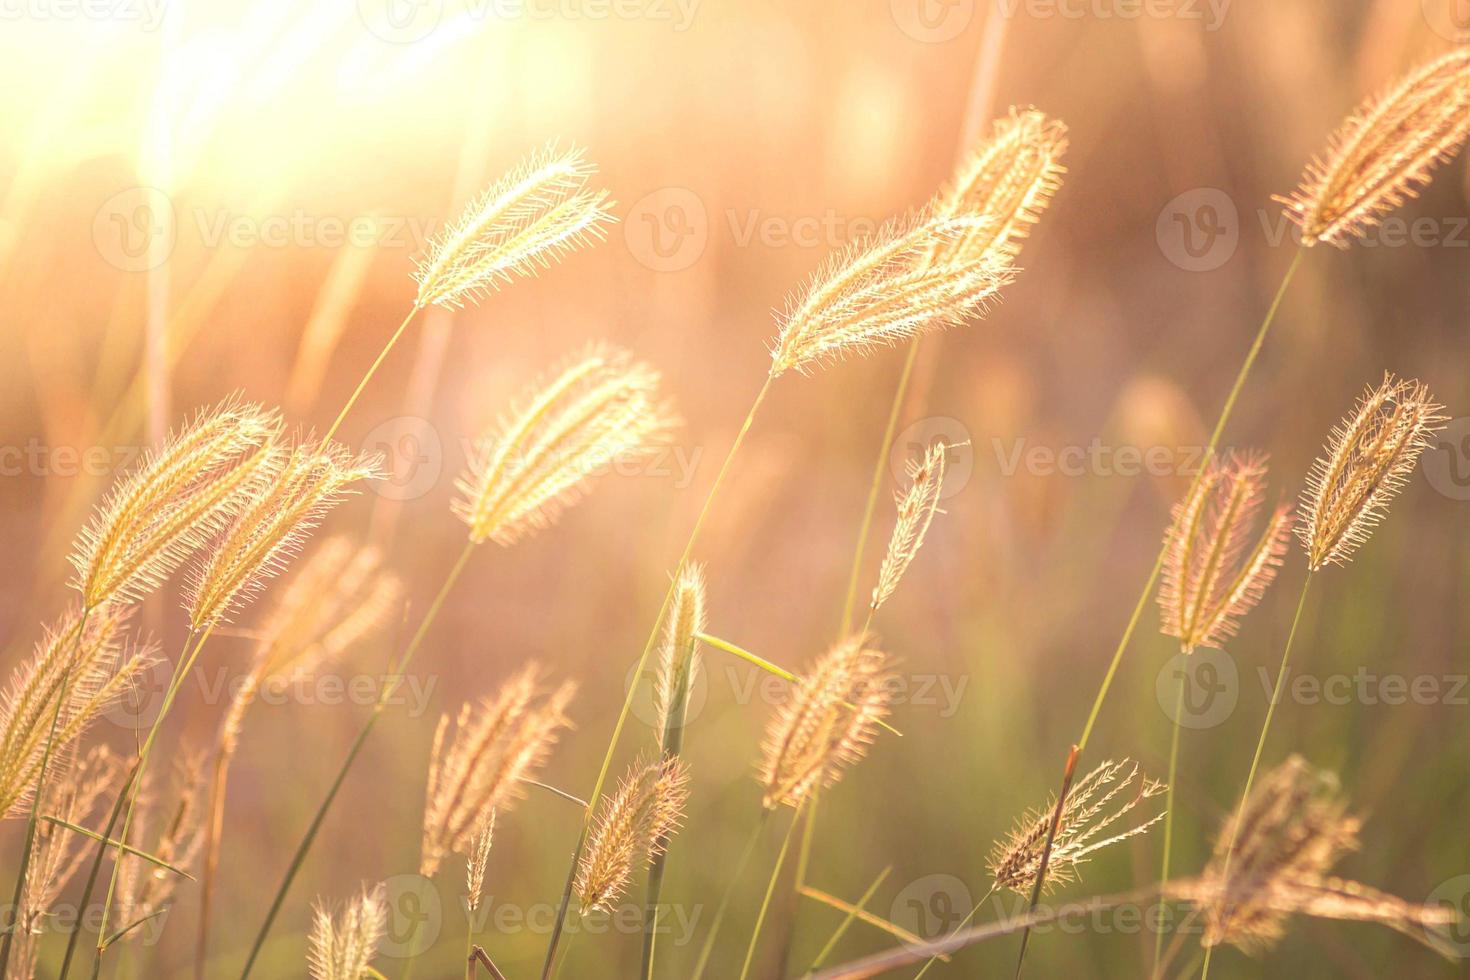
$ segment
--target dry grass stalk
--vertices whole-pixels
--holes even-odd
[[[146,841],[151,823],[158,821],[158,835],[154,844],[144,850],[174,867],[187,869],[199,856],[204,840],[203,758],[187,756],[176,765],[175,785],[167,796],[170,802],[165,808],[153,793],[150,779],[146,776],[129,838]],[[176,874],[133,855],[122,855],[117,881],[117,921],[125,928],[162,910],[169,903],[179,879]],[[134,931],[126,934],[131,938],[142,934]]]
[[[1013,107],[1007,117],[996,121],[991,136],[980,144],[959,168],[955,180],[939,195],[934,210],[936,214],[953,217],[967,214],[983,216],[989,220],[974,225],[936,252],[934,262],[975,261],[998,258],[1014,259],[1029,231],[1060,187],[1065,168],[1060,161],[1067,148],[1066,125],[1034,109],[1018,110]]]
[[[920,461],[910,463],[908,468],[909,486],[895,495],[897,518],[870,602],[871,611],[876,612],[891,596],[922,545],[939,505],[949,446],[940,443],[931,447]]]
[[[40,939],[45,929],[45,918],[55,901],[79,868],[87,853],[87,848],[74,846],[83,839],[73,832],[50,822],[43,822],[37,825],[36,849],[27,871],[21,906],[15,917],[16,938],[7,977],[28,980],[35,976]],[[63,766],[66,775],[45,787],[46,803],[39,809],[47,816],[76,825],[84,825],[98,802],[116,791],[124,772],[120,760],[104,745],[92,746],[81,760]],[[65,755],[75,755],[74,743]]]
[[[318,902],[314,909],[313,922],[309,935],[307,961],[309,976],[314,980],[358,980],[369,975],[370,964],[387,929],[388,909],[385,889],[379,885],[349,902],[339,915],[334,916],[325,904]]]
[[[1165,792],[1166,785],[1142,775],[1138,765],[1126,759],[1118,762],[1106,761],[1076,782],[1067,796],[1049,855],[1044,890],[1078,879],[1078,867],[1097,851],[1145,832],[1165,816],[1163,810],[1139,822],[1137,817],[1121,830],[1114,827],[1144,802]],[[1036,881],[1047,836],[1056,807],[1055,797],[1046,805],[1028,812],[1005,839],[994,844],[988,864],[997,888],[1006,887],[1028,897]]]
[[[256,405],[229,402],[203,412],[170,439],[106,497],[81,533],[70,560],[77,572],[71,584],[81,592],[84,607],[94,608],[106,601],[136,601],[160,585],[184,561],[222,527],[243,502],[241,492],[250,484],[280,426],[277,418]]]
[[[14,671],[6,691],[0,694],[0,817],[13,817],[28,812],[64,676],[71,670],[66,686],[66,702],[57,721],[52,767],[57,767],[66,747],[73,745],[99,713],[127,693],[138,676],[156,661],[156,650],[151,644],[128,646],[125,634],[128,615],[125,607],[108,605],[89,613],[84,626],[81,612],[73,610],[45,634],[31,659]]]
[[[1348,814],[1336,775],[1311,767],[1294,755],[1264,777],[1238,816],[1228,819],[1217,838],[1213,858],[1200,878],[1170,885],[1169,894],[1199,906],[1206,926],[1201,941],[1206,946],[1228,943],[1252,954],[1266,950],[1281,938],[1292,915],[1379,922],[1426,943],[1425,928],[1450,924],[1458,917],[1453,909],[1409,903],[1366,886],[1327,875],[1342,854],[1358,849],[1361,820]],[[1231,839],[1236,841],[1226,881],[1227,856]]]
[[[847,768],[861,759],[877,734],[879,721],[889,713],[893,679],[887,655],[867,646],[868,635],[858,633],[834,645],[796,684],[767,727],[758,777],[764,787],[763,805],[771,811],[782,804],[796,808],[816,787],[835,785]]]
[[[517,277],[531,277],[571,251],[606,237],[606,225],[613,221],[607,191],[589,189],[586,182],[597,171],[576,148],[561,152],[550,144],[506,174],[465,210],[460,219],[431,242],[426,255],[420,258],[413,278],[419,285],[416,307],[432,305],[455,309],[467,302],[474,302]]]
[[[1158,600],[1162,614],[1162,633],[1178,638],[1186,654],[1201,646],[1217,647],[1236,634],[1240,619],[1256,605],[1276,575],[1288,547],[1292,518],[1290,506],[1279,506],[1266,520],[1262,534],[1253,536],[1266,495],[1267,462],[1263,454],[1230,454],[1211,463],[1195,484],[1192,493],[1174,507]]]
[[[666,755],[659,761],[640,760],[629,770],[615,795],[603,801],[599,818],[581,858],[574,887],[584,914],[597,910],[610,911],[625,892],[635,868],[660,853],[680,825],[688,793],[688,769],[682,759]]]
[[[1275,198],[1286,206],[1287,216],[1301,228],[1304,244],[1310,246],[1322,241],[1346,248],[1348,234],[1363,238],[1387,211],[1396,208],[1430,182],[1432,169],[1453,154],[1470,133],[1470,50],[1460,48],[1419,68],[1381,96],[1366,100],[1333,135],[1324,153],[1310,162],[1297,189],[1291,196]]]
[[[1414,380],[1398,380],[1386,373],[1381,384],[1366,390],[1353,414],[1333,429],[1325,455],[1315,462],[1302,497],[1302,520],[1296,531],[1308,553],[1309,568],[1315,571],[1328,563],[1344,565],[1386,515],[1387,506],[1411,477],[1421,453],[1432,445],[1432,436],[1443,427],[1442,407],[1433,401],[1426,387]]]
[[[475,834],[492,811],[508,807],[522,796],[521,780],[532,775],[544,764],[562,729],[570,725],[565,712],[576,686],[568,682],[548,694],[541,689],[539,669],[533,663],[509,680],[495,696],[461,708],[451,736],[449,715],[444,715],[436,732],[430,761],[420,874],[432,876],[448,853],[469,854]]]
[[[466,898],[468,909],[472,912],[478,909],[482,897],[484,880],[490,852],[492,846],[496,816],[496,811],[493,808],[472,837],[466,863]]]
[[[300,549],[303,542],[334,506],[354,491],[353,483],[380,477],[381,463],[379,457],[355,456],[338,444],[319,445],[308,440],[292,447],[272,446],[270,462],[259,470],[250,497],[193,570],[184,596],[192,630],[201,631],[229,619],[233,612],[253,598],[268,580],[281,572]]]
[[[456,513],[469,525],[471,540],[508,545],[553,523],[563,510],[581,496],[590,478],[602,467],[651,451],[665,441],[676,422],[670,407],[659,398],[659,374],[622,351],[597,344],[552,378],[536,384],[476,447],[468,471],[456,484],[462,495],[454,504]]]
[[[789,298],[784,312],[778,315],[779,333],[772,352],[771,378],[793,369],[806,373],[815,365],[893,345],[925,333],[957,325],[984,313],[989,302],[1014,273],[1006,257],[989,257],[975,262],[952,250],[966,235],[982,230],[993,221],[980,215],[938,216],[926,214],[907,222],[891,222],[873,236],[838,251],[821,266],[803,289]],[[956,254],[952,260],[936,262],[934,256]]]
[[[698,634],[704,631],[706,624],[705,601],[706,586],[703,568],[692,562],[684,567],[676,584],[666,627],[656,690],[658,717],[658,728],[665,752],[673,751],[668,737],[683,728],[689,693],[692,689],[700,668]]]

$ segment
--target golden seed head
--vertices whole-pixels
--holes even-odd
[[[595,910],[611,911],[626,889],[637,866],[663,852],[669,838],[677,831],[688,796],[688,768],[682,760],[672,755],[657,761],[639,760],[624,778],[616,794],[601,803],[599,817],[580,860],[574,886],[584,915]]]
[[[461,495],[454,503],[455,512],[469,525],[471,541],[509,545],[552,524],[565,508],[581,497],[594,473],[612,463],[648,453],[667,441],[677,422],[671,408],[659,396],[659,374],[621,350],[596,344],[549,380],[536,383],[477,445],[467,471],[456,484]]]
[[[249,497],[192,571],[184,599],[192,630],[200,631],[227,620],[233,612],[256,596],[268,580],[283,571],[299,551],[305,540],[331,509],[355,491],[353,483],[381,477],[381,459],[376,456],[353,457],[345,447],[335,443],[321,445],[308,440],[293,446],[274,445],[267,450],[271,459],[260,468],[251,483]]]
[[[325,904],[318,902],[314,909],[313,921],[308,940],[307,966],[311,980],[361,980],[368,972],[370,964],[387,929],[388,909],[386,894],[382,884],[370,890],[366,889],[335,917]]]
[[[420,285],[415,305],[454,308],[474,302],[518,277],[531,278],[571,251],[606,237],[606,225],[613,221],[607,191],[589,189],[586,182],[597,171],[576,148],[561,152],[551,143],[506,174],[465,210],[457,222],[435,237],[417,264],[414,279]]]
[[[958,170],[954,181],[940,194],[934,209],[936,214],[954,217],[969,214],[987,218],[938,250],[933,260],[941,264],[956,261],[977,261],[1000,256],[1014,260],[1031,227],[1037,222],[1061,184],[1065,168],[1060,161],[1068,146],[1066,125],[1034,109],[1019,110],[1013,107],[1007,117],[996,120],[991,136],[980,143]]]
[[[16,668],[0,698],[0,817],[15,817],[29,810],[63,680],[66,676],[66,702],[57,720],[52,767],[69,757],[67,752],[102,711],[128,693],[139,676],[158,659],[153,644],[128,645],[126,634],[128,610],[123,606],[106,605],[84,616],[77,610],[70,611],[53,627],[47,630],[31,658]]]
[[[1240,619],[1256,605],[1275,577],[1288,547],[1292,518],[1290,506],[1281,506],[1269,515],[1258,538],[1254,534],[1266,495],[1267,459],[1263,454],[1229,454],[1211,462],[1196,482],[1190,494],[1173,508],[1173,520],[1166,536],[1166,554],[1158,600],[1162,615],[1162,633],[1178,638],[1186,654],[1201,646],[1217,647],[1236,634]]]
[[[1067,794],[1048,860],[1044,890],[1076,880],[1078,866],[1087,861],[1094,852],[1146,832],[1166,814],[1161,810],[1144,820],[1142,813],[1125,820],[1133,810],[1166,790],[1165,784],[1145,777],[1136,763],[1126,759],[1117,762],[1107,761],[1076,782]],[[1057,804],[1054,795],[1046,806],[1028,812],[1005,839],[994,843],[988,864],[997,888],[1005,887],[1028,896],[1039,874],[1043,850]]]
[[[1368,388],[1353,413],[1333,429],[1325,454],[1315,462],[1302,495],[1302,519],[1296,531],[1308,554],[1309,569],[1315,571],[1329,563],[1346,564],[1386,514],[1388,505],[1410,478],[1423,451],[1432,445],[1432,436],[1443,427],[1442,406],[1433,401],[1427,388],[1416,381],[1396,379],[1387,372],[1379,386]]]
[[[777,315],[779,333],[772,351],[772,378],[794,369],[805,373],[818,363],[840,360],[852,354],[866,354],[880,346],[891,346],[919,335],[957,325],[984,313],[989,302],[1014,274],[1008,258],[997,254],[974,260],[953,250],[954,244],[994,223],[989,218],[967,214],[956,216],[926,214],[907,222],[891,222],[874,235],[835,252],[788,302],[785,311]],[[951,256],[944,261],[934,261],[938,255]]]
[[[201,412],[161,447],[147,455],[139,467],[108,494],[78,538],[70,559],[77,573],[71,583],[81,594],[84,607],[93,608],[107,601],[135,602],[159,586],[182,562],[209,540],[243,504],[246,491],[263,461],[280,425],[278,418],[257,405],[230,401]]]
[[[922,546],[941,499],[947,454],[952,447],[937,443],[929,449],[920,461],[910,461],[908,468],[909,486],[895,494],[897,518],[870,602],[870,609],[875,612],[891,597],[907,569]]]
[[[562,729],[570,725],[565,713],[575,688],[568,682],[548,694],[541,689],[539,668],[533,663],[505,683],[496,696],[463,706],[451,731],[449,715],[442,717],[431,752],[420,874],[432,876],[448,853],[469,854],[475,834],[492,811],[508,808],[522,796],[520,781],[533,775],[546,761]]]
[[[889,713],[894,678],[887,655],[869,647],[866,634],[855,634],[831,647],[804,676],[798,679],[788,697],[773,716],[766,730],[759,778],[764,787],[763,804],[769,810],[782,804],[797,808],[816,787],[835,785],[846,769],[861,759],[876,736],[879,721]]]
[[[1286,206],[1286,215],[1300,227],[1305,245],[1327,242],[1345,248],[1348,234],[1362,237],[1389,211],[1396,208],[1430,182],[1432,169],[1453,154],[1470,133],[1470,50],[1462,48],[1420,67],[1381,96],[1367,99],[1332,136],[1324,153],[1310,162],[1297,189],[1291,196],[1275,198]]]
[[[689,694],[697,678],[700,665],[698,634],[705,630],[705,580],[703,568],[699,564],[691,563],[684,566],[676,583],[666,626],[656,690],[659,723],[658,730],[667,750],[669,736],[684,726]]]
[[[478,908],[482,897],[484,880],[490,851],[492,846],[496,816],[496,810],[492,808],[475,833],[470,843],[469,853],[466,859],[466,899],[469,910],[473,912]]]

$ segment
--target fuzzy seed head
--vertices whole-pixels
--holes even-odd
[[[1300,227],[1304,244],[1310,246],[1322,241],[1345,248],[1350,234],[1361,238],[1387,214],[1430,182],[1433,168],[1454,154],[1470,133],[1470,50],[1460,48],[1417,69],[1382,95],[1365,101],[1332,136],[1324,153],[1310,162],[1296,191],[1288,197],[1275,198],[1286,206],[1286,215]]]
[[[668,738],[683,728],[690,693],[697,677],[700,665],[698,634],[703,632],[706,625],[705,602],[705,578],[702,566],[692,563],[685,565],[676,583],[671,607],[666,626],[656,690],[659,723],[658,728],[666,751],[671,751]]]
[[[1276,575],[1288,547],[1292,518],[1290,506],[1279,507],[1267,517],[1262,533],[1255,535],[1266,494],[1267,461],[1265,455],[1231,453],[1210,463],[1187,497],[1173,508],[1173,520],[1166,536],[1166,554],[1158,600],[1162,615],[1162,633],[1177,638],[1186,654],[1200,646],[1217,647],[1237,633],[1240,619],[1257,604]]]
[[[897,518],[871,599],[870,608],[874,613],[891,597],[909,566],[922,546],[941,499],[947,454],[952,447],[937,443],[929,449],[921,460],[908,464],[909,485],[895,495]]]
[[[256,405],[230,401],[203,411],[146,458],[137,469],[108,494],[78,538],[70,559],[76,573],[71,583],[81,594],[84,607],[93,608],[107,601],[134,602],[153,591],[210,538],[243,506],[279,429],[279,418]]]
[[[562,729],[570,725],[565,713],[575,689],[569,682],[546,694],[541,687],[539,668],[533,663],[509,680],[495,696],[463,707],[451,730],[449,715],[442,717],[431,752],[420,874],[432,876],[448,853],[470,854],[474,836],[493,811],[509,808],[522,796],[520,781],[533,775],[546,761]]]
[[[477,910],[482,898],[485,875],[490,851],[492,846],[496,816],[496,812],[493,807],[472,838],[466,862],[466,900],[470,912]]]
[[[1044,890],[1078,879],[1078,867],[1096,851],[1144,833],[1164,817],[1164,810],[1145,816],[1154,806],[1146,802],[1166,791],[1166,785],[1143,776],[1138,765],[1126,759],[1118,762],[1107,761],[1076,782],[1066,797],[1048,861]],[[1028,812],[1005,839],[994,844],[988,864],[997,888],[1005,887],[1028,896],[1040,872],[1041,860],[1056,805],[1054,796],[1046,806]]]
[[[588,189],[588,179],[597,171],[576,148],[561,152],[552,144],[530,157],[500,179],[466,209],[457,222],[435,237],[418,263],[413,277],[419,286],[416,305],[456,308],[479,300],[517,278],[531,278],[574,250],[604,239],[607,225],[613,222],[607,191]]]
[[[593,475],[611,462],[645,454],[664,444],[677,424],[670,405],[660,400],[658,373],[619,350],[597,344],[553,377],[534,385],[475,448],[467,473],[456,483],[461,495],[454,503],[455,512],[469,525],[471,540],[508,546],[550,525],[585,492]]]
[[[1333,429],[1325,454],[1315,462],[1302,495],[1302,520],[1296,531],[1308,555],[1309,568],[1315,571],[1327,564],[1346,564],[1386,515],[1387,507],[1412,476],[1421,453],[1432,445],[1434,434],[1444,427],[1443,407],[1433,401],[1427,388],[1415,380],[1398,380],[1386,373],[1380,385],[1367,389],[1353,413]]]
[[[339,914],[334,916],[330,908],[319,901],[314,909],[313,923],[309,934],[307,964],[311,980],[361,980],[367,973],[378,946],[386,931],[389,911],[384,886],[378,885],[350,902]]]
[[[835,785],[846,769],[861,759],[876,736],[879,721],[890,712],[893,677],[888,656],[867,646],[868,636],[856,634],[840,642],[819,659],[806,675],[799,678],[785,703],[774,713],[766,731],[758,777],[764,788],[763,805],[772,810],[781,805],[797,808],[816,787]]]
[[[678,828],[687,802],[689,773],[686,764],[678,757],[666,756],[657,761],[639,760],[624,778],[616,794],[602,803],[599,818],[582,856],[574,886],[584,915],[595,910],[611,911],[626,890],[636,868],[661,853]]]
[[[789,298],[784,312],[778,315],[778,336],[772,351],[772,378],[794,369],[807,374],[815,365],[869,353],[880,346],[892,346],[920,335],[958,325],[983,314],[1000,289],[1014,276],[1008,257],[996,255],[976,261],[955,250],[955,244],[993,224],[990,218],[967,214],[953,217],[925,214],[907,222],[891,222],[874,235],[838,251],[820,267],[803,289]]]

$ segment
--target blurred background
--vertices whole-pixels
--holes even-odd
[[[415,684],[369,743],[276,925],[263,976],[301,976],[311,900],[344,901],[364,882],[388,880],[396,914],[378,966],[386,975],[459,976],[466,933],[457,865],[427,884],[416,878],[427,752],[439,714],[488,694],[529,658],[580,684],[575,723],[542,777],[576,795],[589,794],[637,655],[696,511],[767,367],[773,310],[834,248],[927,200],[974,138],[1011,105],[1034,105],[1070,126],[1067,180],[1020,256],[1024,271],[989,318],[924,343],[860,585],[870,589],[904,459],[936,439],[956,443],[943,515],[877,629],[908,684],[889,736],[820,804],[809,881],[850,900],[891,865],[869,909],[926,937],[946,931],[990,886],[984,863],[992,842],[1054,788],[1198,451],[1295,248],[1277,204],[1351,107],[1417,63],[1470,38],[1470,12],[1460,0],[1127,3],[1122,0],[625,0],[361,0],[357,3],[18,0],[0,17],[0,536],[6,669],[19,662],[65,605],[69,542],[115,474],[190,413],[233,392],[283,408],[292,423],[324,429],[413,300],[412,256],[480,187],[548,140],[585,147],[621,217],[607,241],[464,312],[423,317],[383,367],[341,435],[389,457],[394,477],[336,512],[328,528],[379,543],[406,584],[413,624],[464,540],[448,506],[467,446],[526,380],[594,338],[624,344],[660,368],[687,424],[674,452],[635,474],[614,474],[546,534],[477,556],[415,665]],[[1459,157],[1366,244],[1308,252],[1225,440],[1271,452],[1273,493],[1292,498],[1331,426],[1384,370],[1424,380],[1456,419],[1355,564],[1323,574],[1300,634],[1294,671],[1346,695],[1291,693],[1276,715],[1267,763],[1294,751],[1335,770],[1366,821],[1363,846],[1338,872],[1410,898],[1470,905],[1467,642],[1470,638],[1470,378],[1465,369],[1470,203]],[[776,384],[697,551],[709,570],[711,631],[796,670],[833,642],[857,529],[903,354],[891,350]],[[368,707],[312,683],[251,713],[232,780],[209,976],[233,976],[305,825]],[[710,649],[688,747],[696,788],[664,890],[698,925],[659,944],[662,969],[683,976],[760,807],[752,768],[778,686]],[[1177,790],[1175,869],[1195,871],[1243,782],[1305,563],[1294,551],[1274,588],[1212,669],[1209,696],[1187,709]],[[487,878],[492,916],[478,936],[510,978],[536,976],[580,811],[540,792],[501,817]],[[1213,976],[1452,976],[1460,968],[1382,927],[1303,920],[1260,961],[1227,950]],[[1149,605],[1083,763],[1128,755],[1157,777],[1167,768],[1176,652]],[[1034,976],[1143,975],[1154,936],[1113,919],[1034,939]],[[241,676],[266,597],[211,649],[164,735],[173,751],[212,740],[223,707],[219,684]],[[781,889],[756,972],[771,977],[804,970],[842,916]],[[187,882],[155,941],[119,957],[120,976],[188,977],[197,910]],[[1101,853],[1057,899],[1128,888],[1158,876],[1159,833]],[[774,819],[737,898],[713,975],[734,976],[787,816]],[[565,976],[633,976],[639,940],[614,924],[574,941]],[[931,976],[988,976],[1014,965],[1014,938],[976,946]],[[323,672],[374,678],[403,635],[394,628]],[[142,617],[173,655],[185,626],[167,590]],[[92,732],[126,749],[155,689]],[[857,922],[832,961],[888,947],[893,939]],[[645,698],[633,712],[618,767],[652,739]],[[7,888],[22,825],[3,826]],[[1436,693],[1406,700],[1395,685],[1425,678]],[[987,904],[981,922],[1018,908],[1014,897]]]

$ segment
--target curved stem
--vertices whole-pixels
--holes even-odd
[[[773,869],[770,876],[747,949],[739,980],[746,980],[749,972],[774,892],[792,840],[794,830],[797,824],[800,813],[794,815],[788,826]]]
[[[1163,849],[1160,879],[1161,896],[1157,907],[1159,911],[1158,920],[1160,924],[1156,932],[1153,963],[1154,969],[1153,977],[1157,978],[1162,967],[1161,960],[1163,949],[1163,910],[1166,903],[1161,891],[1168,885],[1171,863],[1173,832],[1175,785],[1180,744],[1180,730],[1183,726],[1178,722],[1184,706],[1185,678],[1181,670],[1174,712],[1171,718],[1173,725],[1165,797],[1165,815],[1163,827]]]
[[[360,397],[362,393],[379,368],[396,345],[410,324],[422,308],[416,304],[404,318],[371,364],[321,440],[323,445],[328,444]]]
[[[549,980],[554,968],[558,947],[564,928],[577,868],[585,845],[594,809],[605,786],[615,752],[637,691],[637,683],[646,667],[684,567],[689,561],[716,497],[770,389],[774,377],[768,374],[748,411],[707,495],[681,555],[671,574],[669,584],[645,645],[632,675],[634,682],[630,684],[621,708],[592,792],[588,799],[589,804],[572,857],[543,965],[542,980]]]
[[[390,676],[372,709],[371,713],[353,742],[326,796],[317,809],[301,841],[275,894],[265,919],[253,943],[240,978],[246,980],[254,966],[287,894],[352,766],[396,689],[404,672],[420,647],[476,548],[475,542],[469,541],[465,546],[431,603],[402,656],[390,669]]]
[[[1261,729],[1244,789],[1233,820],[1231,837],[1227,847],[1220,880],[1227,893],[1231,863],[1243,814],[1251,792],[1278,701],[1281,695],[1287,673],[1290,656],[1314,573],[1309,572],[1304,580],[1283,653],[1272,694]],[[1213,946],[1206,948],[1200,980],[1207,980]],[[1224,914],[1230,914],[1227,906]]]

